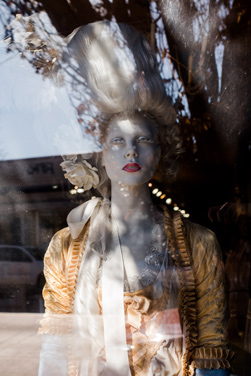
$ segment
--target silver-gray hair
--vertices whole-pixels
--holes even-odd
[[[101,141],[105,138],[107,126],[111,118],[118,113],[130,116],[136,113],[151,117],[159,130],[159,141],[162,151],[161,161],[163,172],[169,174],[173,172],[174,162],[180,150],[181,144],[175,121],[175,112],[166,93],[158,68],[155,54],[144,35],[129,25],[105,20],[79,27],[69,37],[68,50],[66,56],[69,62],[73,60],[78,67],[78,71],[90,90],[92,102],[96,105],[100,113],[98,121]],[[107,179],[99,160],[99,156],[94,156],[94,162],[102,175],[100,187],[107,197],[109,190],[105,189]]]

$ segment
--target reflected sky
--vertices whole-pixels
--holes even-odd
[[[84,134],[77,120],[75,109],[70,101],[66,88],[57,86],[49,79],[35,73],[35,70],[27,60],[20,57],[20,54],[15,51],[7,53],[5,42],[1,41],[0,48],[0,77],[1,81],[0,90],[0,160],[20,159],[79,153],[85,153],[99,149],[93,138]],[[4,32],[3,25],[0,23],[0,38],[4,38]],[[43,17],[47,17],[47,32],[49,20],[44,12]]]

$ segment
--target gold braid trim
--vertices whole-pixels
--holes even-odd
[[[68,274],[67,283],[68,292],[70,300],[69,306],[72,313],[74,312],[74,301],[80,265],[86,245],[88,235],[89,231],[90,222],[83,228],[81,233],[78,238],[73,241],[69,250],[69,256],[70,262]],[[72,325],[68,327],[69,332],[68,351],[68,376],[79,376],[79,361],[73,354],[71,350],[72,348],[72,333],[73,329]]]
[[[196,321],[196,299],[195,282],[192,267],[192,259],[188,252],[183,233],[183,226],[180,213],[174,213],[173,218],[171,217],[169,212],[165,209],[165,218],[164,220],[165,230],[168,236],[171,255],[176,265],[181,287],[182,306],[180,312],[184,321],[186,333],[185,340],[186,350],[183,356],[183,376],[191,376],[194,372],[194,367],[190,365],[190,359],[197,342],[198,335]]]

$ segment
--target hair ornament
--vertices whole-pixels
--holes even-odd
[[[99,183],[99,177],[97,173],[98,169],[94,167],[88,162],[85,160],[92,156],[92,154],[84,154],[80,155],[73,155],[63,156],[64,161],[60,165],[65,172],[64,176],[68,179],[71,184],[80,188],[83,187],[84,191],[89,190],[92,188],[96,188]]]

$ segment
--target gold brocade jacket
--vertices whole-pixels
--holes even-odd
[[[230,368],[230,361],[233,354],[228,348],[224,339],[225,315],[225,296],[223,263],[221,259],[221,252],[214,234],[208,229],[181,218],[180,214],[175,212],[173,216],[166,210],[164,222],[169,244],[169,250],[177,269],[180,285],[181,295],[179,313],[183,324],[185,340],[185,352],[183,356],[183,376],[193,375],[194,368],[209,369]],[[87,223],[77,239],[72,239],[69,229],[65,228],[54,235],[45,255],[44,264],[44,271],[46,282],[43,292],[46,310],[45,316],[41,323],[40,333],[56,335],[60,335],[71,331],[71,320],[67,320],[74,312],[74,300],[79,269],[86,244],[88,235],[89,223]],[[69,376],[78,375],[73,356],[69,351],[68,372]]]

